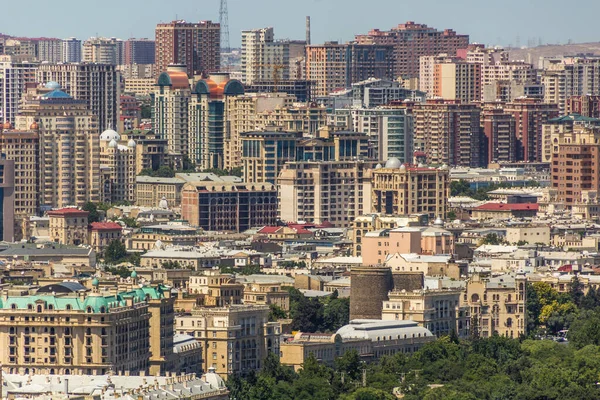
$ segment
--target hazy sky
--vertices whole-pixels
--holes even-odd
[[[562,0],[505,0],[492,2],[488,0],[245,0],[229,0],[229,21],[231,46],[239,46],[241,30],[271,26],[275,28],[275,38],[304,39],[305,15],[311,15],[313,43],[321,43],[326,40],[351,40],[356,33],[365,33],[372,28],[388,29],[400,23],[410,20],[440,29],[451,28],[458,32],[471,35],[471,41],[495,45],[527,45],[530,39],[537,43],[540,37],[544,43],[564,43],[570,39],[574,42],[600,41],[600,31],[597,20],[600,10],[600,0],[578,0],[570,2]],[[77,37],[81,39],[96,35],[121,38],[138,37],[153,38],[156,22],[167,22],[176,18],[191,21],[211,19],[218,22],[219,0],[2,0],[0,32],[18,36]]]

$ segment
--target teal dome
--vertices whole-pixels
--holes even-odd
[[[131,274],[131,278],[133,279],[137,278],[138,275],[136,271],[134,270]]]
[[[97,277],[94,277],[92,281],[92,285],[96,287],[97,286],[99,285],[99,281]]]

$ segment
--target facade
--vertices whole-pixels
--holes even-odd
[[[95,222],[90,224],[89,229],[89,238],[88,242],[98,254],[101,254],[112,241],[116,240],[121,241],[123,228],[119,224],[112,222]]]
[[[162,288],[138,287],[127,292],[112,293],[99,291],[97,285],[89,293],[81,284],[74,282],[64,282],[41,287],[35,293],[18,295],[3,293],[0,308],[0,342],[6,351],[1,354],[3,367],[14,373],[28,373],[34,369],[39,373],[68,375],[77,374],[99,375],[110,372],[137,373],[150,371],[149,361],[154,354],[151,345],[152,338],[160,338],[163,329],[170,328],[172,337],[173,310],[161,323],[171,322],[171,326],[158,326],[152,320],[151,303],[164,303],[163,299],[170,297],[170,293]]]
[[[26,84],[36,82],[35,71],[39,64],[27,61],[17,61],[16,57],[5,55],[0,55],[0,121],[4,122],[8,121],[14,126],[19,109],[19,104],[22,95],[25,90]]]
[[[44,88],[36,88],[29,91],[24,98],[21,112],[17,119],[17,130],[29,129],[37,133],[39,140],[39,204],[55,208],[70,206],[82,206],[86,201],[98,202],[100,198],[100,181],[99,174],[100,168],[98,122],[85,101],[74,99],[61,90],[55,82],[49,84]]]
[[[40,148],[39,134],[35,131],[28,130],[24,131],[17,131],[10,129],[3,129],[0,135],[0,152],[7,162],[4,172],[7,186],[12,181],[14,190],[12,210],[14,217],[14,237],[19,240],[22,236],[20,224],[22,220],[36,214],[40,204],[39,200],[40,168],[39,162]],[[4,189],[5,194],[10,193],[10,185]],[[12,161],[12,175],[10,172]],[[10,211],[5,216],[9,217]]]
[[[74,37],[70,37],[62,40],[62,57],[61,61],[65,63],[78,63],[82,61],[82,41]]]
[[[460,338],[467,338],[470,333],[469,327],[470,321],[469,308],[460,304],[460,298],[463,290],[433,290],[429,289],[409,292],[405,291],[393,291],[389,293],[389,299],[383,303],[382,320],[408,320],[417,322],[419,326],[426,328],[436,337],[449,336],[453,332]]]
[[[2,222],[0,225],[0,241],[15,242],[15,232],[16,228],[15,223],[15,161],[4,158],[0,158],[0,215]]]
[[[369,78],[376,78],[394,80],[395,76],[393,48],[389,45],[348,43],[342,44],[335,42],[327,42],[322,45],[311,45],[306,47],[306,79],[314,82],[313,96],[326,96],[336,90],[349,88],[353,83],[365,80]]]
[[[121,39],[114,38],[93,37],[83,42],[83,62],[90,63],[117,65],[124,64],[124,43]]]
[[[253,227],[275,225],[277,217],[277,191],[274,185],[267,183],[257,183],[205,182],[190,182],[185,184],[182,190],[182,217],[192,225],[208,231],[228,231],[241,232]]]
[[[486,143],[487,153],[487,160],[482,160],[485,164],[507,162],[516,162],[516,123],[513,115],[504,111],[500,104],[484,104],[481,116],[484,139]]]
[[[232,305],[228,307],[202,307],[192,310],[190,314],[177,317],[175,321],[175,332],[182,334],[187,334],[196,338],[204,351],[203,370],[211,368],[220,374],[228,375],[233,374],[243,374],[262,368],[262,362],[270,351],[279,356],[281,327],[278,322],[268,322],[269,306]]]
[[[276,184],[280,172],[283,168],[286,162],[295,161],[297,157],[297,147],[301,134],[297,132],[281,132],[265,131],[263,132],[246,132],[241,135],[241,140],[242,148],[241,159],[243,164],[244,178],[245,182],[267,182],[271,184]]]
[[[557,190],[557,201],[564,202],[567,207],[571,208],[574,204],[581,203],[584,199],[583,195],[585,191],[600,191],[599,167],[600,159],[600,127],[577,127],[571,132],[554,132],[551,137],[552,149],[552,161],[551,170],[552,188]]]
[[[523,275],[514,276],[504,275],[486,280],[482,279],[479,275],[474,275],[467,283],[465,292],[461,296],[460,307],[468,306],[471,317],[471,330],[476,332],[482,338],[490,337],[496,333],[502,336],[516,338],[527,333],[526,318],[526,290],[527,278]]]
[[[249,85],[253,84],[257,81],[270,79],[279,81],[290,80],[290,45],[289,41],[275,41],[273,27],[242,31],[241,64],[242,82]]]
[[[314,161],[295,161],[286,163],[280,173],[277,180],[280,209],[280,218],[284,221],[305,221],[309,223],[321,224],[327,221],[338,227],[350,227],[355,218],[369,211],[370,203],[369,182],[367,176],[367,170],[373,168],[375,162],[346,160],[342,161]]]
[[[128,65],[136,64],[146,65],[155,63],[155,41],[144,38],[145,39],[138,39],[130,38],[124,42],[124,47],[123,64]]]
[[[423,24],[419,24],[409,21],[394,28],[389,31],[371,30],[368,34],[356,36],[356,42],[363,44],[376,43],[376,44],[393,46],[395,63],[394,68],[395,77],[419,77],[419,62],[421,56],[433,56],[444,53],[450,55],[455,55],[457,50],[467,48],[469,41],[469,35],[459,35],[451,29],[440,31]]]
[[[166,71],[169,64],[180,64],[185,65],[187,74],[190,78],[196,75],[218,72],[220,68],[220,24],[209,21],[201,21],[197,23],[190,23],[180,20],[158,24],[156,28],[155,60],[157,71]]]
[[[80,210],[76,208],[62,208],[64,209],[52,210],[47,213],[49,220],[49,227],[50,241],[61,244],[78,246],[82,244],[88,244],[88,220],[89,212]]]
[[[137,167],[136,158],[137,154],[136,150],[138,146],[134,138],[127,141],[121,141],[121,136],[112,130],[107,130],[100,135],[99,145],[100,151],[100,167],[101,201],[109,204],[122,201],[126,201],[131,203],[135,203],[135,186],[136,176],[138,172]]]
[[[600,119],[588,117],[578,114],[571,114],[551,119],[542,124],[542,157],[541,161],[549,163],[552,162],[553,150],[553,137],[557,138],[566,134],[568,135],[573,133],[576,129],[595,128],[600,127]]]
[[[566,108],[566,114],[578,114],[584,117],[595,118],[600,118],[600,95],[593,96],[591,95],[584,95],[580,96],[572,96],[567,99]]]
[[[120,81],[119,74],[114,65],[79,63],[71,64],[41,64],[36,72],[36,82],[44,83],[57,82],[62,89],[75,99],[85,101],[91,111],[97,117],[98,131],[102,132],[107,129],[117,129],[119,120],[120,100]]]
[[[272,77],[267,79],[255,80],[252,85],[245,84],[244,87],[246,93],[257,93],[261,94],[278,93],[288,94],[295,97],[298,102],[306,103],[313,99],[312,90],[313,85],[312,82],[304,79],[292,79],[284,80],[280,79],[274,80]]]
[[[449,196],[449,173],[447,167],[436,168],[401,164],[398,159],[389,159],[384,167],[370,171],[371,183],[371,208],[372,212],[394,215],[428,214],[430,219],[440,218],[445,219],[447,210],[447,200]]]
[[[449,100],[459,100],[464,103],[469,103],[481,100],[482,85],[481,78],[481,65],[455,60],[447,60],[434,64],[433,73],[433,96]]]
[[[559,116],[559,109],[556,103],[552,104],[539,102],[539,100],[527,98],[521,98],[508,103],[504,107],[504,111],[513,115],[515,120],[516,134],[516,143],[517,161],[536,162],[542,161],[544,143],[543,145],[542,127],[544,123],[551,119]]]
[[[478,106],[470,104],[463,104],[457,101],[432,99],[423,104],[414,104],[414,149],[425,152],[427,163],[443,165],[479,167],[481,163],[480,138],[480,114],[481,110]]]

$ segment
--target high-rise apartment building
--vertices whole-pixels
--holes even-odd
[[[394,72],[397,77],[419,77],[419,60],[421,56],[433,56],[444,53],[452,56],[456,54],[457,50],[467,48],[469,41],[469,35],[459,35],[451,29],[440,31],[422,24],[417,24],[410,21],[393,28],[389,31],[371,30],[368,34],[355,36],[358,44],[370,44],[391,45],[394,49]]]
[[[62,40],[54,38],[38,37],[40,38],[13,38],[6,40],[4,54],[18,56],[22,56],[23,60],[54,63],[61,62],[62,58]]]
[[[358,132],[366,134],[369,139],[369,159],[384,161],[393,157],[398,158],[403,164],[412,162],[413,149],[414,119],[410,109],[403,107],[387,108],[383,107],[375,108],[353,108],[335,109],[328,117],[328,124],[340,129]]]
[[[600,127],[600,119],[592,118],[576,114],[571,114],[561,117],[550,119],[542,125],[542,155],[541,162],[550,163],[552,162],[553,150],[553,138],[566,137],[570,137],[576,129],[580,130],[587,127]]]
[[[481,117],[484,138],[481,139],[486,141],[487,158],[481,161],[485,163],[516,162],[516,125],[514,115],[504,111],[501,104],[490,103],[483,106]]]
[[[31,83],[35,82],[36,76],[36,70],[39,64],[31,62],[17,61],[18,57],[6,55],[0,55],[0,121],[4,122],[8,121],[14,125],[16,116],[19,110],[19,103],[27,83]]]
[[[57,82],[63,91],[75,99],[85,101],[93,114],[97,116],[97,121],[99,133],[109,129],[114,129],[118,127],[120,107],[120,81],[119,74],[114,65],[82,63],[75,64],[41,64],[36,72],[36,82],[44,84],[50,82]]]
[[[394,70],[394,52],[392,46],[380,44],[363,44],[351,43],[341,44],[337,42],[327,42],[322,45],[312,45],[306,47],[306,79],[314,82],[312,96],[326,96],[336,90],[349,88],[353,83],[372,78],[376,78],[393,80],[396,74]]]
[[[374,167],[375,162],[354,160],[332,161],[307,160],[287,162],[281,171],[277,180],[279,190],[280,218],[284,221],[294,222],[301,221],[318,224],[328,222],[337,227],[349,228],[357,216],[370,212],[370,186],[366,171]]]
[[[369,176],[371,180],[371,212],[393,215],[427,214],[430,219],[439,217],[445,220],[447,209],[447,202],[450,192],[449,169],[444,166],[436,168],[406,164],[401,164],[399,160],[391,158],[383,167],[369,171]]]
[[[39,136],[37,132],[27,129],[23,131],[14,131],[9,124],[4,124],[0,137],[0,152],[3,158],[13,165],[5,165],[5,173],[9,174],[9,169],[12,168],[13,176],[5,175],[6,183],[13,182],[12,188],[14,192],[11,212],[14,216],[13,220],[14,224],[13,233],[15,240],[20,240],[22,236],[21,229],[21,221],[35,215],[38,210],[39,202],[39,161],[40,150]],[[11,189],[7,185],[5,189],[7,193]]]
[[[555,118],[559,116],[559,108],[557,104],[545,103],[537,99],[521,98],[505,104],[504,111],[513,115],[515,119],[516,135],[516,161],[539,162],[542,160],[543,148],[542,125],[550,119]]]
[[[449,100],[459,100],[464,103],[468,103],[480,101],[482,92],[481,73],[481,65],[457,60],[445,60],[435,64],[434,68],[433,89],[433,96]]]
[[[253,84],[257,81],[272,80],[276,80],[281,81],[290,79],[290,68],[289,64],[290,54],[290,45],[289,41],[275,41],[272,27],[242,31],[241,65],[242,81],[246,84]]]
[[[425,152],[428,163],[442,165],[479,167],[481,163],[480,156],[480,107],[470,104],[463,104],[458,101],[436,99],[432,99],[423,104],[414,104],[414,149]]]
[[[37,48],[37,60],[40,62],[44,62],[55,63],[62,62],[62,40],[57,38],[39,38],[35,40]]]
[[[155,41],[146,38],[140,39],[130,38],[124,42],[124,53],[123,64],[127,65],[136,64],[155,64]]]
[[[15,242],[15,217],[14,213],[15,207],[15,189],[14,185],[15,173],[14,168],[15,160],[8,160],[0,150],[0,215],[2,222],[0,225],[0,241]]]
[[[74,37],[70,37],[62,40],[62,62],[69,63],[78,63],[82,61],[82,41]]]
[[[557,104],[561,115],[565,115],[568,99],[573,96],[579,96],[590,95],[595,96],[600,95],[600,57],[566,57],[559,59],[541,60],[545,70],[541,74],[541,82],[544,86],[544,103],[550,103]]]
[[[100,149],[100,163],[101,201],[109,204],[124,201],[131,203],[135,203],[135,181],[137,173],[136,152],[137,144],[135,140],[122,141],[120,136],[115,130],[107,130],[100,135],[99,147]]]
[[[41,205],[57,208],[69,206],[80,206],[89,201],[98,202],[100,198],[100,186],[99,173],[100,169],[98,124],[96,116],[90,111],[86,102],[82,100],[76,100],[61,90],[57,82],[51,82],[46,88],[28,91],[25,97],[22,109],[17,119],[16,128],[21,130],[31,129],[39,135],[39,158],[36,162],[39,167],[39,200]]]
[[[206,74],[219,71],[220,67],[220,24],[209,21],[201,21],[197,23],[190,23],[180,20],[168,23],[158,24],[156,28],[156,52],[155,59],[157,71],[166,71],[169,64],[178,64],[185,65],[188,77],[201,74]]]
[[[584,95],[580,96],[572,96],[567,99],[566,108],[566,114],[578,114],[585,117],[594,118],[600,118],[600,95],[593,96],[591,95]]]
[[[113,38],[92,37],[83,42],[83,62],[92,63],[114,65],[120,65],[124,63],[124,43],[121,39]]]

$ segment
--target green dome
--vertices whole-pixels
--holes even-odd
[[[98,286],[99,285],[99,281],[97,277],[94,277],[92,281],[92,285],[94,286]]]
[[[133,272],[131,274],[131,278],[133,279],[137,278],[138,275],[136,271],[134,269]]]

